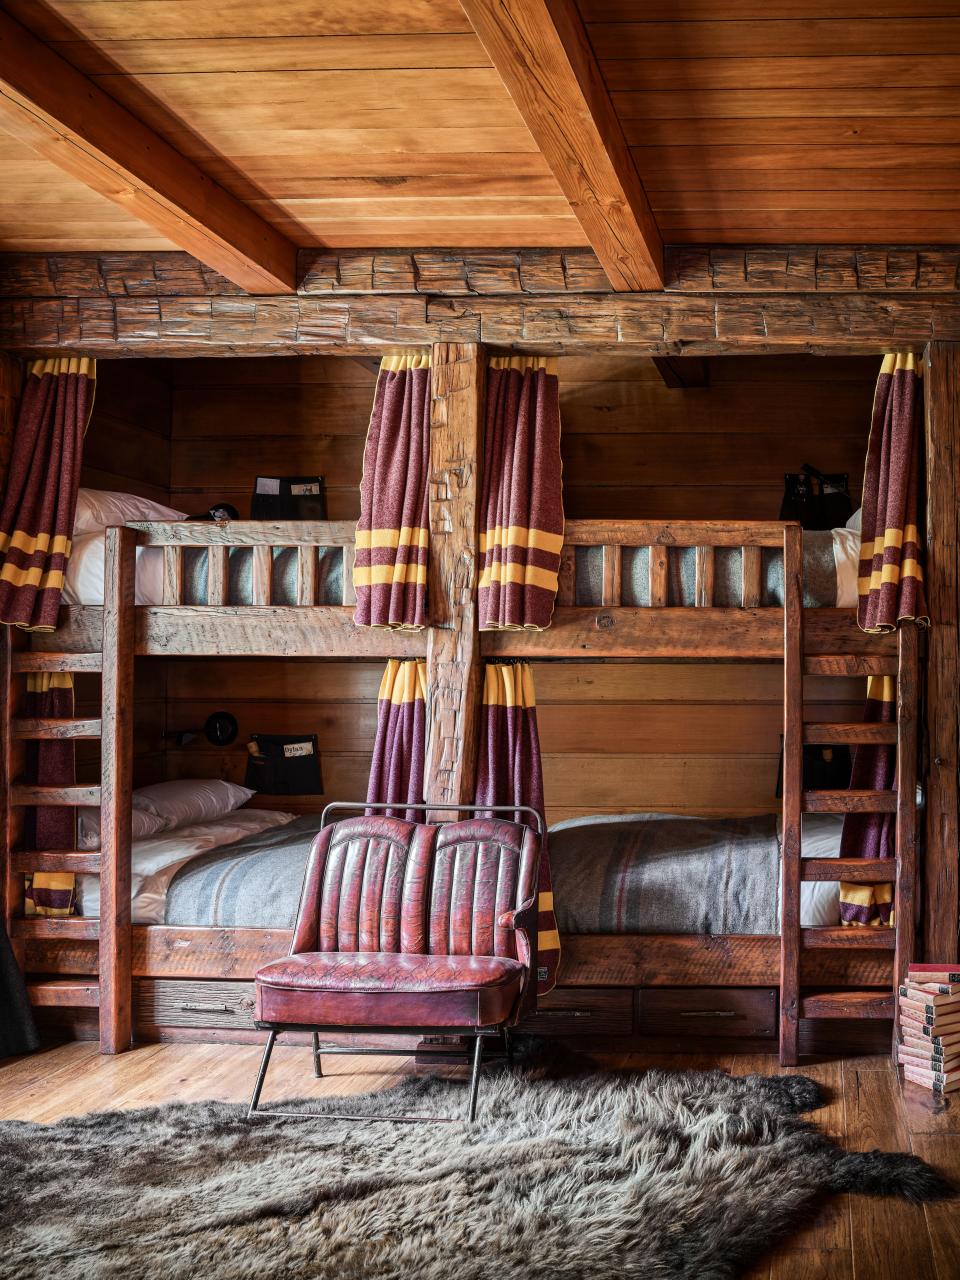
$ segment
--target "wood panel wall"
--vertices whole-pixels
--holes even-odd
[[[160,360],[99,360],[94,406],[85,440],[81,486],[133,493],[166,504],[170,502],[171,417],[172,409],[171,366]],[[134,784],[141,787],[165,777],[166,659],[137,659],[136,680]],[[100,715],[100,677],[79,675],[75,686],[79,714]],[[77,749],[78,774],[82,782],[99,780],[99,742],[81,742]]]

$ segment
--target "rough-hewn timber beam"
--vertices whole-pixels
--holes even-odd
[[[611,290],[596,255],[588,248],[467,249],[299,250],[299,294],[305,297],[361,294],[460,296],[604,294]],[[759,248],[666,246],[664,292],[692,294],[735,293],[876,293],[943,294],[960,290],[960,248],[901,246],[768,246]],[[186,253],[164,252],[0,253],[0,297],[173,297],[234,296],[243,292],[239,287]]]
[[[548,353],[617,351],[635,356],[701,356],[743,353],[879,353],[892,347],[921,346],[932,340],[960,341],[960,294],[724,294],[611,294],[603,295],[444,297],[429,295],[253,298],[235,297],[9,299],[0,301],[0,349],[24,355],[52,354],[64,350],[103,356],[157,356],[361,353],[394,345],[463,342]]]
[[[67,172],[157,230],[251,294],[290,293],[296,286],[296,250],[293,244],[249,208],[211,180],[193,164],[53,50],[4,13],[0,11],[0,126]]]
[[[630,291],[662,288],[662,247],[659,231],[582,23],[573,0],[461,0],[468,17],[581,224],[614,289]]]

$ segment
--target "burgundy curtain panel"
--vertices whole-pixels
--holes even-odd
[[[366,798],[368,804],[381,803],[397,806],[387,811],[390,816],[413,821],[423,821],[424,815],[405,806],[423,803],[426,735],[426,663],[420,660],[392,660],[388,662],[379,690],[377,729]]]
[[[550,625],[556,593],[564,528],[558,383],[554,361],[541,356],[492,357],[488,367],[480,536],[479,625],[481,630],[516,629],[542,630]]]
[[[95,361],[81,358],[60,358],[33,362],[28,368],[21,399],[0,515],[0,622],[30,630],[47,631],[55,630],[66,565],[70,554],[80,472],[83,438],[89,419],[95,391]]]
[[[74,742],[68,739],[28,740],[25,755],[25,776],[29,782],[40,786],[63,787],[74,785],[76,780]],[[65,673],[29,673],[23,713],[27,718],[69,718],[74,713],[74,688],[72,675]],[[25,914],[56,917],[72,915],[75,904],[75,877],[73,872],[34,872],[26,878]],[[35,850],[71,850],[75,848],[75,809],[65,806],[45,806],[26,810],[25,846]]]
[[[353,576],[356,598],[354,620],[357,625],[419,630],[427,623],[428,487],[431,375],[429,351],[416,350],[382,359],[364,453],[361,487],[361,512],[356,533],[356,552]]]
[[[544,815],[543,781],[533,674],[530,664],[487,663],[485,673],[475,803],[479,807],[525,805]],[[546,836],[544,836],[539,871],[537,990],[541,996],[555,987],[560,958],[560,943],[555,916],[551,874]],[[517,822],[529,822],[526,815],[517,813]]]
[[[865,469],[861,522],[862,537],[858,582],[858,625],[869,633],[893,632],[902,622],[927,624],[919,518],[922,424],[922,389],[919,358],[908,352],[885,355],[876,388]],[[895,818],[892,814],[865,813],[845,815],[840,850],[842,856],[886,859],[896,857]],[[841,923],[848,925],[889,927],[893,922],[893,885],[840,882]],[[896,747],[891,744],[863,744],[855,748],[850,788],[888,791],[896,786]],[[891,677],[870,677],[864,713],[864,721],[893,723],[896,719],[896,683]]]
[[[862,535],[859,574],[858,624],[865,632],[878,633],[894,631],[901,621],[928,622],[923,582],[921,538],[919,530],[919,489],[921,468],[922,394],[919,357],[909,352],[885,355],[876,389],[865,469],[862,510]]]

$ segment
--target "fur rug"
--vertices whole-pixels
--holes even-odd
[[[528,1066],[518,1072],[488,1070],[483,1081],[478,1123],[425,1125],[245,1119],[245,1107],[215,1103],[186,1104],[67,1120],[48,1127],[16,1122],[0,1124],[0,1272],[4,1280],[100,1280],[104,1277],[145,1280],[327,1280],[599,1280],[614,1275],[635,1280],[727,1280],[800,1223],[826,1193],[845,1191],[923,1201],[951,1194],[937,1172],[910,1154],[846,1153],[798,1116],[819,1103],[818,1086],[803,1076],[732,1078],[722,1073],[564,1074]],[[349,1099],[349,1109],[373,1116],[392,1110],[461,1115],[465,1096],[462,1082],[411,1077],[387,1092]]]

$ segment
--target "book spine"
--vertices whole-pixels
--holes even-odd
[[[934,981],[946,983],[960,983],[960,970],[949,969],[943,966],[934,964],[911,964],[908,968],[908,978],[916,976],[921,980],[927,982]]]

